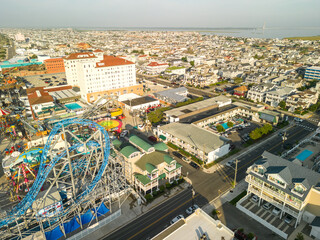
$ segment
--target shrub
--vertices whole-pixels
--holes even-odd
[[[147,202],[151,202],[153,200],[153,196],[151,194],[147,194],[146,193],[145,198],[147,201]]]
[[[217,131],[220,132],[224,132],[225,131],[224,127],[220,124],[219,123],[216,127]]]
[[[247,238],[250,240],[251,240],[256,236],[254,234],[250,232],[250,233],[247,234]]]
[[[227,126],[230,128],[234,126],[233,122],[227,122]]]
[[[179,146],[177,146],[170,142],[168,142],[167,145],[173,149],[176,150],[180,149],[177,147]]]
[[[171,184],[168,182],[165,184],[167,189],[171,188]]]
[[[159,187],[159,192],[162,193],[165,191],[165,187],[166,186],[162,185]]]
[[[213,209],[211,213],[213,215],[211,216],[216,216],[218,213],[219,212],[215,209]]]

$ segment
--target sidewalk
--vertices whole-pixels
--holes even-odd
[[[224,203],[229,202],[240,194],[244,191],[247,190],[248,184],[244,179],[238,183],[235,188],[231,191],[230,192],[231,188],[225,192],[219,197],[219,196],[207,204],[202,208],[206,213],[211,214],[212,210],[220,208]]]
[[[259,147],[265,143],[267,141],[277,136],[278,132],[274,132],[267,138],[260,142],[247,147],[239,152],[225,159],[217,164],[214,165],[208,169],[203,168],[203,171],[206,173],[214,173],[220,165],[223,165],[229,161],[234,159],[239,158],[251,151]],[[292,126],[291,122],[289,125],[281,129],[283,131],[285,131],[291,127],[293,127]]]
[[[172,189],[167,193],[157,198],[150,203],[146,205],[138,205],[136,200],[129,197],[123,204],[121,207],[122,212],[120,217],[119,217],[114,221],[108,224],[103,226],[94,232],[90,234],[90,240],[97,240],[107,236],[128,224],[132,222],[136,219],[164,202],[169,199],[173,196],[176,195],[186,189],[189,185],[186,181],[178,186]]]

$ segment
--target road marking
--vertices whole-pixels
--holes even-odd
[[[268,222],[271,224],[278,218],[275,216],[274,217],[271,221]]]
[[[239,167],[238,166],[238,171],[243,168],[255,161],[260,158],[261,155],[257,157],[250,161]],[[269,151],[273,149],[283,143],[281,142],[268,149],[266,150]],[[296,135],[305,130],[306,129],[303,129],[299,131],[290,136],[291,138]],[[233,174],[229,173],[231,174],[227,174],[227,177],[230,178],[230,176]]]
[[[178,206],[178,207],[175,208],[169,212],[166,213],[166,214],[159,218],[155,221],[147,226],[141,230],[137,232],[129,238],[127,239],[129,240],[135,237],[158,222],[181,207],[192,200],[192,197],[186,201]],[[198,194],[196,194],[193,198],[195,198],[200,195]]]

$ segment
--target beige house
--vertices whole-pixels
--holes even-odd
[[[310,224],[317,216],[320,216],[320,174],[290,161],[265,151],[260,159],[248,168],[246,179],[245,179],[248,184],[247,195],[237,203],[239,204],[254,194],[259,197],[258,206],[262,204],[263,200],[270,203],[273,206],[279,208],[281,212],[279,216],[281,220],[285,214],[290,215],[295,219],[295,228],[302,220]],[[263,221],[259,216],[255,215],[255,219],[259,221]]]
[[[300,107],[303,109],[309,108],[311,105],[316,104],[319,96],[319,94],[318,92],[314,92],[309,90],[306,90],[302,92],[298,92],[290,96],[286,99],[286,105],[287,107],[291,107],[292,109],[293,110],[299,107]]]

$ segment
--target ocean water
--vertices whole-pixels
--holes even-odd
[[[113,27],[102,27],[100,28],[76,28],[82,30],[97,30],[104,31],[102,30],[123,31],[191,31],[200,32],[201,34],[218,35],[238,37],[259,38],[275,38],[282,39],[288,37],[315,36],[320,36],[320,27],[288,28],[268,28],[268,27],[264,29],[260,28],[159,28],[137,28],[131,27],[133,28],[117,27],[119,28]]]

